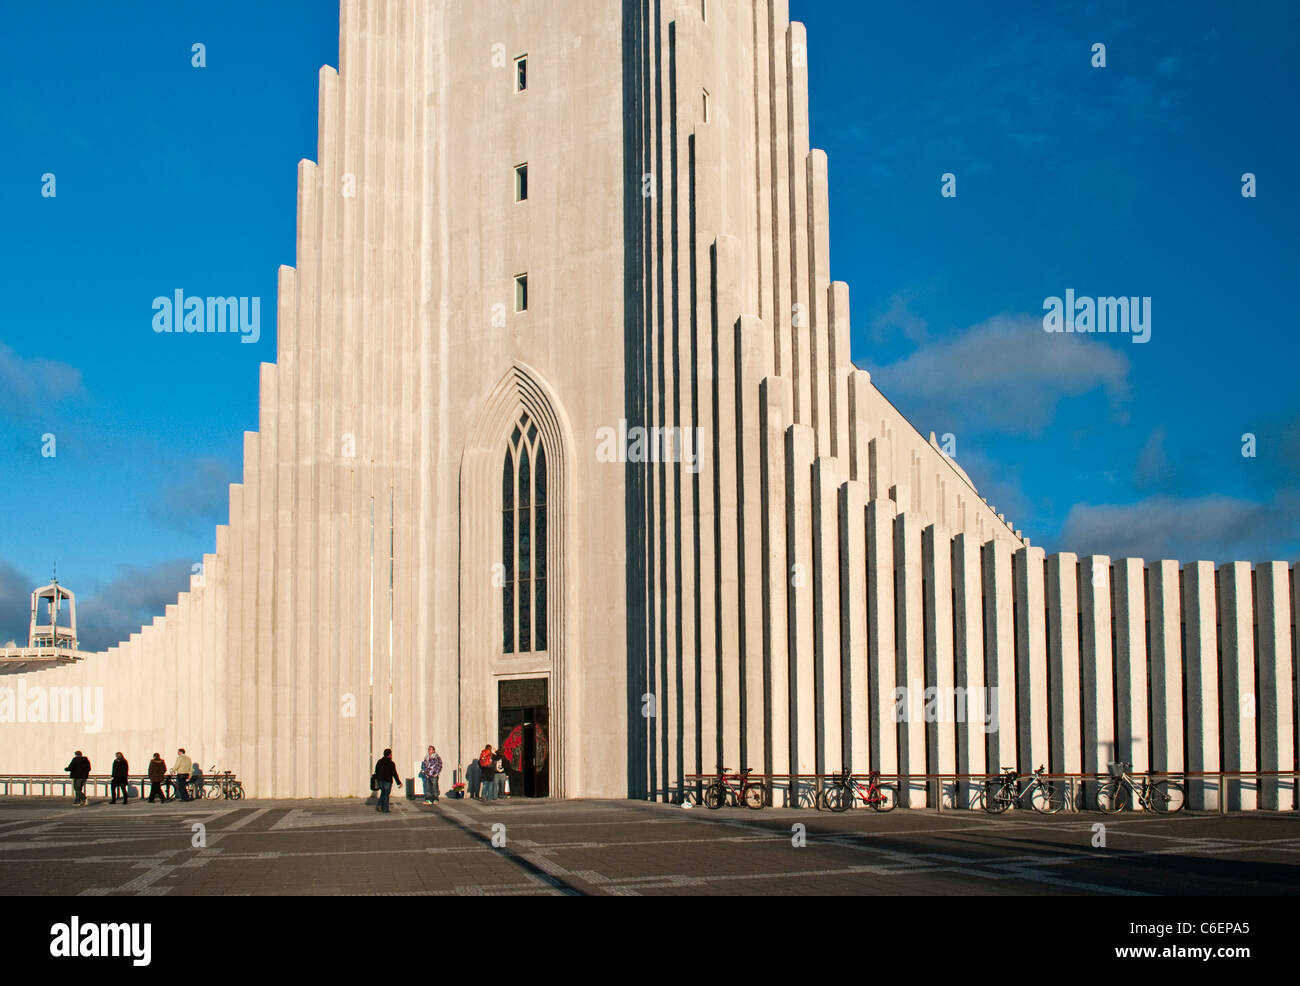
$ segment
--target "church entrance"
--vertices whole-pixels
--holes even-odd
[[[549,793],[549,766],[550,740],[549,733],[548,678],[536,678],[498,681],[499,748],[507,762],[507,773],[512,797],[547,797]]]

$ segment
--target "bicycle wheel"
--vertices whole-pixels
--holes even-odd
[[[1049,783],[1040,782],[1034,789],[1030,797],[1031,806],[1035,811],[1046,814],[1054,814],[1062,810],[1063,804],[1062,792],[1056,786]]]
[[[751,782],[744,790],[743,799],[746,806],[754,810],[760,810],[765,806],[767,798],[765,785],[760,782],[755,783]]]
[[[840,784],[833,784],[822,791],[822,801],[825,808],[832,812],[843,812],[853,806],[853,793],[847,786]]]
[[[997,778],[990,778],[985,785],[983,799],[983,806],[986,811],[992,814],[997,814],[1005,812],[1011,807],[1012,799],[1007,790],[1007,785]]]
[[[1183,808],[1185,801],[1185,793],[1181,785],[1175,782],[1165,781],[1160,781],[1152,784],[1150,794],[1150,803],[1153,810],[1162,813],[1170,813],[1179,811]]]
[[[718,809],[722,806],[723,800],[723,793],[719,785],[715,783],[708,786],[705,790],[703,798],[704,804],[709,809]]]
[[[871,806],[878,812],[887,812],[893,810],[897,802],[897,791],[895,787],[891,786],[879,786],[874,793],[878,796],[871,802]]]
[[[1123,809],[1127,801],[1127,789],[1117,781],[1109,781],[1098,790],[1096,797],[1099,810],[1105,813],[1112,814],[1116,813]]]
[[[227,797],[236,800],[243,799],[244,795],[241,782],[236,781],[232,783],[226,794]]]

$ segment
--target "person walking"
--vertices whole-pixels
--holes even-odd
[[[199,762],[195,761],[192,766],[189,779],[191,784],[194,798],[196,799],[201,798],[204,781],[204,775]]]
[[[171,769],[174,785],[179,794],[180,801],[190,801],[187,789],[187,785],[193,765],[191,758],[186,755],[184,748],[179,748],[176,760]]]
[[[128,797],[129,765],[123,753],[119,751],[116,755],[111,771],[111,803],[116,803],[117,793],[121,790],[123,804],[129,803]]]
[[[89,759],[83,755],[82,751],[77,750],[69,764],[65,769],[69,773],[72,780],[74,797],[74,806],[86,806],[86,796],[85,791],[86,783],[91,771],[91,765]]]
[[[151,787],[148,802],[153,803],[156,797],[164,804],[169,800],[162,787],[167,776],[167,764],[156,751],[148,766],[148,777]]]
[[[490,745],[485,746],[479,757],[479,765],[482,778],[483,800],[494,800],[496,796],[496,769],[493,751]]]
[[[468,797],[475,800],[479,799],[482,779],[478,759],[476,758],[471,760],[466,770],[467,792]]]
[[[375,810],[383,812],[390,812],[390,796],[393,783],[401,784],[392,755],[391,749],[385,749],[382,756],[376,763],[374,773],[380,785],[378,803]]]
[[[428,753],[421,766],[421,777],[425,802],[427,804],[433,804],[439,802],[439,777],[442,769],[443,763],[434,746],[430,745],[428,749]]]

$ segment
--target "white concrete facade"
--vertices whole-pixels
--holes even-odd
[[[1007,766],[1102,772],[1117,755],[1142,767],[1191,770],[1294,766],[1294,575],[1285,562],[1258,567],[1043,554],[985,502],[958,465],[915,429],[849,360],[849,287],[829,280],[828,158],[808,144],[807,37],[782,0],[698,2],[479,0],[470,12],[449,0],[343,0],[339,70],[321,69],[318,163],[300,163],[297,267],[280,269],[277,363],[262,365],[259,431],[245,435],[244,475],[200,577],[149,627],[82,663],[27,675],[27,684],[103,688],[102,733],[71,723],[0,722],[0,770],[58,772],[77,747],[103,765],[121,748],[134,763],[181,746],[240,775],[254,797],[362,795],[374,756],[386,745],[406,764],[434,741],[451,767],[495,739],[498,681],[543,676],[549,683],[552,795],[653,797],[719,765],[807,775],[838,769],[981,772]],[[503,457],[519,422],[534,424],[547,461],[546,647],[525,652],[502,646]],[[604,428],[699,436],[698,461],[608,461],[598,451]],[[997,691],[987,720],[903,717],[918,695]],[[1268,785],[1229,785],[1232,806],[1294,806],[1294,784],[1286,777]],[[902,785],[903,805],[926,806],[935,792],[918,781]],[[1217,806],[1218,783],[1190,787],[1193,807]],[[528,163],[528,200],[515,201],[515,166]],[[970,803],[970,788],[943,789],[944,806]],[[516,276],[527,274],[527,311],[516,311]],[[527,57],[527,89],[517,92],[516,58]]]

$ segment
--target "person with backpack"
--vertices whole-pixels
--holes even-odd
[[[87,802],[85,790],[87,780],[91,771],[91,764],[88,758],[84,756],[82,751],[77,750],[69,764],[65,769],[70,775],[73,784],[74,806],[85,806]]]
[[[169,800],[162,786],[167,776],[167,764],[156,751],[148,766],[148,777],[151,787],[148,802],[153,803],[156,797],[164,804]]]
[[[379,795],[376,810],[385,813],[390,812],[390,800],[391,790],[394,783],[401,784],[392,755],[391,749],[385,749],[381,758],[376,762],[374,775],[379,785]]]
[[[123,804],[129,803],[128,797],[129,765],[123,753],[118,751],[111,769],[111,803],[116,803],[118,790],[122,793]]]
[[[491,745],[485,745],[478,762],[482,779],[482,800],[493,800],[496,796],[496,771],[494,754]]]

